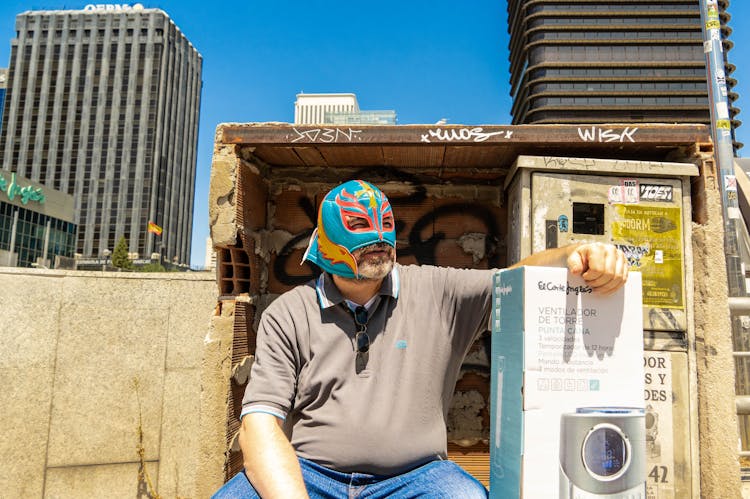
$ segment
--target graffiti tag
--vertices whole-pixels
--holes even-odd
[[[305,130],[300,130],[293,128],[292,130],[294,134],[291,138],[288,135],[287,138],[293,143],[302,141],[307,142],[319,142],[326,143],[362,141],[359,135],[363,131],[350,128],[348,130],[339,128],[320,128]]]
[[[546,168],[596,171],[598,166],[602,169],[612,172],[617,171],[627,172],[628,174],[632,174],[644,172],[662,172],[666,164],[660,162],[648,161],[622,160],[601,160],[589,158],[549,157],[543,157],[544,163]]]
[[[578,134],[581,140],[585,142],[624,142],[628,140],[631,142],[635,142],[633,136],[638,129],[637,127],[632,128],[626,127],[622,132],[618,132],[612,129],[606,129],[606,130],[596,126],[592,126],[591,128],[578,128]]]
[[[637,246],[632,245],[616,244],[615,246],[623,252],[628,262],[629,267],[634,268],[641,268],[641,259],[650,252],[650,245],[646,244]]]
[[[425,134],[421,134],[421,142],[431,143],[432,139],[443,142],[464,141],[483,142],[494,136],[504,135],[504,139],[511,139],[513,131],[505,131],[503,130],[495,132],[484,132],[482,127],[475,127],[473,128],[449,129],[438,129],[430,130]]]
[[[399,257],[414,257],[419,264],[432,265],[440,264],[439,243],[446,239],[445,232],[437,231],[424,238],[425,230],[431,227],[439,227],[444,220],[449,220],[458,215],[470,217],[482,224],[485,236],[483,244],[488,268],[499,267],[501,263],[499,247],[502,235],[494,213],[486,206],[472,202],[458,202],[440,206],[425,213],[414,222],[410,230],[405,231],[407,221],[396,218],[396,226],[397,238],[405,244],[400,243],[398,249]],[[277,280],[283,284],[290,286],[302,284],[317,276],[320,271],[316,266],[309,264],[312,272],[308,274],[291,274],[286,269],[295,249],[309,240],[317,220],[316,206],[312,200],[306,197],[300,199],[298,206],[309,221],[310,227],[294,235],[280,250],[273,264],[273,272]],[[389,167],[357,171],[352,178],[359,178],[369,173],[370,177],[385,180],[396,179],[412,186],[412,192],[408,194],[388,196],[397,215],[399,206],[418,206],[426,199],[426,188],[415,176]],[[298,259],[293,267],[298,267]]]
[[[673,187],[668,185],[650,184],[640,184],[640,199],[642,200],[664,202],[673,202]]]

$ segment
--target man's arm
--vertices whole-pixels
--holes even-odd
[[[597,243],[576,243],[559,248],[554,248],[530,255],[512,266],[511,268],[519,267],[524,265],[537,266],[548,266],[567,267],[571,273],[582,276],[586,283],[596,291],[605,294],[609,294],[617,290],[626,282],[628,273],[628,264],[623,252],[611,244]]]
[[[297,456],[282,429],[282,420],[272,415],[264,413],[250,413],[243,417],[239,437],[239,441],[242,452],[246,475],[258,494],[265,499],[271,499],[275,498],[286,499],[308,498]]]

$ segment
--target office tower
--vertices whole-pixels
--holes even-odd
[[[165,12],[136,5],[94,5],[81,10],[27,11],[16,17],[16,38],[12,40],[7,89],[0,140],[2,167],[46,186],[74,195],[78,231],[77,252],[84,257],[100,257],[110,252],[123,234],[129,242],[129,251],[147,259],[156,252],[171,262],[189,264],[191,239],[202,58]]]
[[[356,95],[351,93],[337,93],[311,94],[299,93],[295,102],[295,124],[329,124],[342,125],[357,124],[396,125],[396,114],[394,110],[372,111],[366,111],[360,110]]]
[[[699,0],[672,0],[664,1],[642,0],[508,0],[512,113],[513,124],[548,123],[609,123],[613,122],[710,123],[708,93]],[[732,44],[727,40],[728,0],[719,1],[725,59]],[[734,67],[726,62],[726,76],[730,106],[738,96],[731,90],[737,82],[730,75]],[[739,111],[731,106],[732,119]]]

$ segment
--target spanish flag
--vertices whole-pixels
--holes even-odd
[[[162,235],[163,229],[155,223],[150,221],[148,223],[148,232],[160,236]]]

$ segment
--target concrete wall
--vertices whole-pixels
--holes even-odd
[[[132,274],[52,271],[0,268],[0,403],[0,457],[0,496],[21,498],[148,497],[149,488],[163,497],[195,497],[195,471],[199,466],[199,418],[203,349],[217,295],[214,274]]]

